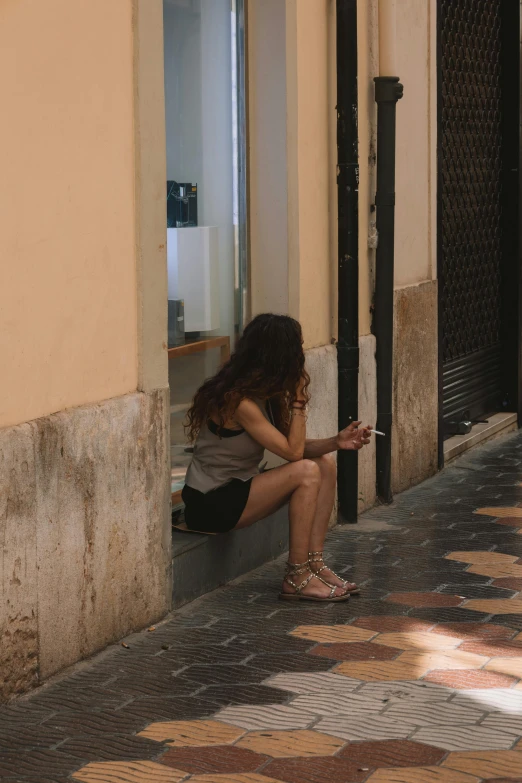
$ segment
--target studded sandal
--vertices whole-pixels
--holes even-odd
[[[279,595],[279,600],[323,602],[339,602],[348,600],[350,595],[347,591],[341,595],[336,595],[337,587],[331,585],[312,571],[308,560],[306,563],[298,564],[287,563],[287,569],[285,574],[284,581],[292,587],[295,591],[294,593],[287,593],[281,592]],[[320,597],[302,594],[302,592],[314,577],[330,588],[330,593],[328,597]],[[308,572],[308,576],[299,584],[296,584],[292,578],[300,576]]]
[[[348,595],[360,593],[360,589],[357,584],[344,580],[335,573],[332,569],[325,565],[323,555],[325,554],[321,551],[319,552],[309,552],[309,563],[312,570],[315,575],[321,578],[319,575],[325,570],[329,570],[336,578],[341,580],[344,583],[338,587],[345,590]],[[314,564],[323,564],[318,567],[314,566]],[[322,579],[327,584],[331,584],[325,580]]]

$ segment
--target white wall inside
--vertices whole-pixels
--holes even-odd
[[[234,281],[235,259],[233,198],[234,186],[232,107],[232,20],[230,0],[164,0],[165,66],[165,83],[167,150],[167,178],[182,182],[192,182],[198,185],[198,225],[203,226],[216,226],[218,230],[219,264],[220,333],[234,335]]]

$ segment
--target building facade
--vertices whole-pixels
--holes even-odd
[[[357,79],[353,107],[357,121],[358,416],[372,425],[378,420],[378,375],[373,319],[378,244],[376,198],[379,137],[373,79],[392,65],[405,88],[397,110],[393,373],[392,487],[398,493],[434,474],[443,465],[445,436],[493,413],[496,431],[516,426],[518,409],[518,295],[512,298],[519,243],[488,245],[492,235],[505,236],[505,201],[484,203],[485,175],[518,166],[518,132],[507,109],[499,120],[488,115],[499,92],[519,89],[503,78],[518,61],[517,42],[505,34],[517,15],[504,18],[500,0],[395,0],[119,0],[20,0],[0,7],[0,71],[3,75],[2,198],[0,343],[3,368],[0,413],[0,520],[1,558],[0,663],[3,697],[18,694],[121,637],[164,616],[173,603],[171,507],[176,511],[189,457],[181,423],[194,389],[228,355],[245,321],[262,310],[291,314],[302,322],[312,386],[310,437],[332,435],[338,428],[338,278],[339,274],[338,119],[339,6],[350,5],[356,27]],[[373,443],[351,467],[359,512],[376,504],[376,455]],[[476,66],[452,51],[477,23],[483,45],[475,47]],[[485,113],[492,145],[502,145],[502,163],[475,148]],[[477,161],[465,177],[467,198],[455,187],[457,163],[472,155]],[[500,322],[485,334],[471,328],[492,296],[496,304],[485,320]],[[447,203],[458,205],[464,244],[456,237]],[[471,85],[461,102],[443,99],[455,93],[454,83]],[[468,332],[451,339],[460,306]],[[492,49],[498,53],[500,71],[486,71]],[[477,72],[495,90],[492,96],[477,88]],[[509,214],[518,236],[517,195]],[[450,115],[456,104],[478,115]],[[469,275],[454,279],[462,258]],[[437,275],[442,263],[446,270],[442,294]],[[475,247],[477,221],[487,228]],[[492,285],[470,286],[489,275]],[[459,142],[457,159],[445,166]],[[493,391],[476,396],[482,384]]]

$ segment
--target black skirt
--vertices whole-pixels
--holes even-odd
[[[185,522],[188,528],[197,532],[220,533],[226,533],[235,528],[240,519],[248,501],[252,479],[245,481],[234,479],[232,481],[207,493],[203,493],[186,485],[182,492],[182,498],[185,505]]]

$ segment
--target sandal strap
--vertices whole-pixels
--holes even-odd
[[[324,564],[324,552],[309,552],[309,563],[317,563],[322,562],[323,566],[314,571],[316,575],[318,575],[324,570],[329,570],[333,576],[339,579],[343,582],[345,587],[350,583],[346,580],[345,580],[336,573],[328,566]],[[330,583],[325,582],[326,585]],[[317,576],[322,580],[321,577]]]
[[[298,585],[289,578],[290,575],[285,576],[285,581],[294,589],[297,594],[301,592],[310,582],[314,578],[314,574],[310,573],[308,577],[306,578]]]
[[[309,563],[308,560],[306,563],[298,564],[293,564],[287,561],[286,568],[286,573],[288,576],[293,575],[299,575],[306,572],[310,570]]]
[[[328,582],[320,576],[319,577],[319,572],[318,572],[313,575],[317,578],[317,579],[325,585],[331,588],[331,596],[332,598],[336,591],[338,587],[333,585],[329,582]]]

